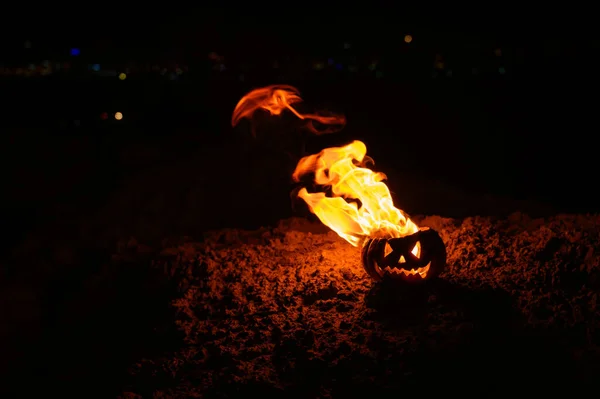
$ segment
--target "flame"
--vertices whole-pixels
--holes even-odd
[[[418,226],[402,211],[394,206],[390,191],[383,181],[387,177],[382,173],[373,171],[363,166],[366,156],[367,147],[362,141],[354,141],[346,146],[324,149],[320,153],[307,156],[300,160],[293,174],[293,179],[298,182],[302,176],[314,172],[314,182],[321,186],[330,186],[333,196],[328,198],[324,192],[309,193],[305,187],[297,193],[308,205],[311,211],[326,225],[351,244],[357,246],[366,238],[396,238],[415,233],[419,230]],[[356,201],[360,201],[360,206]]]
[[[365,238],[396,238],[416,233],[419,229],[404,212],[394,206],[389,189],[383,181],[387,177],[382,173],[373,171],[363,166],[366,159],[366,145],[360,141],[355,141],[343,147],[325,149],[318,154],[307,156],[300,160],[292,177],[296,182],[304,175],[315,172],[314,182],[319,185],[331,187],[333,197],[327,197],[324,192],[310,193],[303,187],[297,195],[306,202],[311,210],[326,225],[354,246],[358,246]],[[331,133],[339,130],[345,126],[346,118],[342,115],[304,114],[299,112],[294,105],[303,101],[298,90],[290,85],[271,85],[266,87],[255,89],[243,96],[234,109],[231,122],[234,127],[244,118],[251,118],[256,111],[260,109],[267,111],[272,115],[279,115],[287,109],[300,119],[308,122],[306,127],[315,134]],[[321,126],[317,129],[314,122],[318,122]]]
[[[231,122],[232,126],[236,126],[242,118],[251,118],[254,113],[259,109],[267,110],[271,115],[280,115],[286,108],[300,119],[308,122],[306,126],[312,133],[319,134],[332,133],[338,131],[345,126],[346,118],[342,115],[301,114],[293,105],[303,101],[298,90],[292,86],[286,85],[271,85],[266,87],[255,89],[243,96],[236,106],[233,113]],[[324,126],[318,128],[315,126],[314,122],[317,122]]]

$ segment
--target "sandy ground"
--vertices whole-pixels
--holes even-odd
[[[185,242],[164,248],[153,265],[177,282],[178,295],[171,303],[175,311],[174,322],[181,333],[180,348],[154,357],[141,357],[130,367],[131,379],[122,397],[227,397],[239,397],[251,394],[274,397],[355,397],[358,393],[389,394],[420,386],[461,392],[465,387],[493,390],[531,388],[537,391],[568,386],[582,387],[592,382],[600,373],[598,288],[600,283],[600,258],[597,248],[599,217],[565,216],[537,220],[515,213],[508,220],[424,218],[419,223],[437,228],[448,248],[448,269],[439,280],[422,287],[400,286],[394,283],[373,284],[361,269],[358,250],[318,224],[299,219],[283,220],[278,227],[252,232],[226,230],[207,235],[203,242]],[[137,258],[134,244],[116,256],[124,262]]]
[[[504,217],[510,210],[540,210],[536,205],[478,196],[441,184],[389,171],[391,187],[406,210],[449,215],[498,213],[499,217],[415,218],[419,223],[437,229],[447,246],[449,267],[439,280],[418,288],[372,283],[360,267],[358,251],[309,217],[278,220],[291,211],[286,167],[274,168],[272,158],[248,157],[249,151],[227,154],[245,167],[224,176],[217,162],[224,158],[205,152],[167,164],[143,167],[144,173],[112,183],[117,186],[94,212],[59,208],[53,220],[27,236],[2,266],[0,329],[2,390],[11,391],[11,397],[57,394],[62,397],[237,397],[256,395],[271,397],[331,397],[405,393],[414,389],[479,395],[524,387],[539,393],[564,387],[585,389],[600,374],[598,306],[600,217],[591,215],[567,215],[532,219],[518,212]]]

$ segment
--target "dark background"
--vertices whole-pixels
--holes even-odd
[[[140,295],[140,271],[119,268],[114,274],[105,271],[117,249],[131,240],[162,249],[171,237],[200,237],[208,229],[273,225],[279,219],[308,212],[292,207],[290,174],[300,153],[294,117],[270,118],[258,114],[261,136],[253,140],[246,120],[233,130],[229,120],[239,98],[253,88],[276,83],[294,84],[302,93],[306,109],[327,109],[344,113],[349,123],[341,133],[307,139],[308,152],[358,139],[365,141],[378,169],[387,174],[396,205],[412,214],[439,214],[445,216],[502,215],[519,210],[533,215],[598,212],[596,151],[599,35],[588,21],[568,18],[564,10],[536,9],[530,13],[503,3],[485,9],[445,10],[431,3],[429,13],[416,13],[403,4],[351,10],[329,4],[278,4],[266,11],[251,3],[242,11],[233,3],[219,10],[176,4],[129,6],[87,3],[77,7],[19,5],[1,9],[0,87],[3,103],[0,113],[0,149],[2,192],[1,221],[5,236],[0,253],[4,322],[0,323],[4,365],[16,376],[38,374],[57,384],[87,383],[77,361],[94,365],[88,379],[119,373],[148,352],[137,347],[156,346],[141,339],[151,328],[142,321],[168,313],[169,300],[152,288]],[[88,302],[78,300],[92,275],[107,275],[107,292],[116,287],[115,300],[107,305],[102,294]],[[77,322],[90,330],[96,358],[79,350]],[[129,302],[144,303],[143,312],[127,310]],[[123,345],[111,348],[110,337],[125,337]],[[114,120],[115,112],[123,112],[123,120]],[[412,34],[412,43],[404,43],[405,34]],[[56,383],[56,374],[69,377]],[[119,383],[108,380],[105,388]]]
[[[75,209],[98,209],[125,177],[188,158],[213,156],[212,162],[232,184],[252,165],[231,153],[232,149],[262,145],[250,141],[248,124],[232,129],[229,116],[240,97],[252,88],[279,82],[298,86],[308,107],[326,107],[346,114],[349,123],[341,134],[309,138],[309,152],[355,139],[364,140],[379,169],[390,175],[390,186],[400,207],[412,213],[441,213],[452,217],[473,213],[494,213],[493,205],[474,209],[479,198],[509,198],[512,205],[500,207],[505,211],[520,209],[529,212],[597,212],[595,144],[598,76],[595,67],[600,41],[591,26],[582,21],[525,15],[507,8],[475,17],[457,11],[440,18],[446,11],[439,9],[435,17],[408,11],[396,13],[390,4],[370,13],[311,14],[308,3],[302,10],[267,14],[258,10],[242,16],[215,9],[101,7],[89,11],[52,8],[6,12],[3,26],[0,83],[5,101],[0,122],[5,199],[4,216],[15,228],[14,241],[46,220],[59,218],[57,207],[75,216]],[[438,195],[421,198],[415,187],[441,185],[468,198],[461,206]],[[270,199],[264,189],[262,194],[273,217],[253,220],[255,224],[291,214],[289,202]],[[239,217],[221,221],[224,225],[235,225]],[[113,120],[116,111],[124,113],[123,121]],[[412,43],[404,43],[405,34],[413,35]],[[127,71],[125,81],[116,76]]]

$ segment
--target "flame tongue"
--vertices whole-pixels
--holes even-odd
[[[361,166],[366,156],[366,145],[360,141],[355,141],[343,147],[327,148],[319,153],[302,158],[299,162],[293,175],[294,180],[298,181],[304,175],[314,172],[314,183],[323,186],[331,186],[333,197],[327,197],[324,192],[310,193],[304,188],[299,191],[298,196],[306,202],[313,213],[326,225],[354,246],[358,246],[365,237],[395,238],[415,233],[419,228],[403,212],[394,206],[389,189],[383,181],[386,177],[383,173],[379,173]],[[346,200],[359,200],[361,205],[356,202],[349,202]]]
[[[343,147],[325,149],[319,153],[302,158],[299,162],[293,175],[294,180],[298,181],[301,176],[314,172],[315,176],[314,180],[319,186],[331,186],[333,197],[327,197],[324,192],[310,193],[304,188],[299,191],[298,196],[303,199],[322,222],[354,246],[358,246],[365,237],[378,238],[397,238],[417,232],[419,228],[400,210],[395,208],[388,188],[383,182],[385,175],[361,166],[366,156],[366,145],[360,141],[355,141]],[[254,113],[260,109],[267,111],[272,115],[279,115],[287,110],[304,122],[306,128],[314,134],[322,134],[338,131],[346,124],[346,118],[342,115],[325,115],[321,113],[300,113],[295,106],[302,101],[297,88],[285,85],[273,85],[253,90],[245,95],[238,103],[232,115],[232,126],[237,125],[242,118],[251,119]],[[349,202],[347,200],[358,200],[361,206],[356,202]]]

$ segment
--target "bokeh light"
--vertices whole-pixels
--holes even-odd
[[[125,80],[127,76],[125,73],[120,73],[118,76],[119,79],[121,80]]]
[[[101,119],[104,120],[108,119],[108,114],[107,112],[103,112],[101,115]]]
[[[120,112],[116,112],[114,116],[116,120],[122,120],[123,118],[123,114]]]
[[[406,34],[408,35],[405,35],[404,39],[405,43],[411,43],[413,39],[413,38],[410,34]]]
[[[71,56],[76,56],[80,55],[80,49],[76,48],[72,48],[70,51]]]

